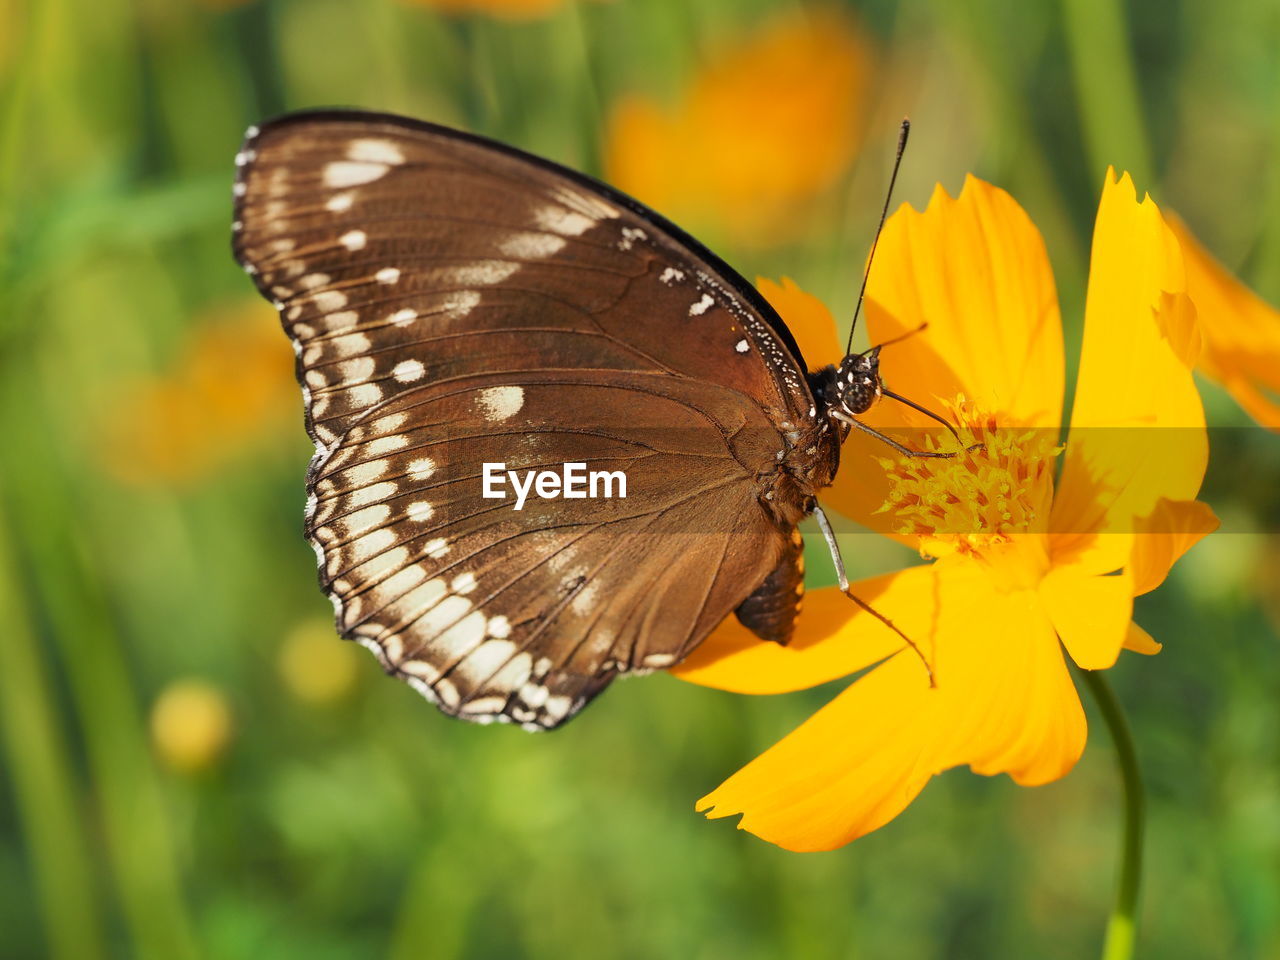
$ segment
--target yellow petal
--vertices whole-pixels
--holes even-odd
[[[1133,575],[1135,595],[1141,595],[1154,589],[1163,582],[1175,562],[1202,538],[1218,528],[1219,522],[1214,512],[1207,504],[1197,501],[1172,501],[1162,498],[1149,516],[1140,520],[1130,560],[1130,569]]]
[[[1000,417],[1002,423],[1057,428],[1061,420],[1064,372],[1061,324],[1055,287],[1043,240],[1028,216],[1008,193],[970,176],[957,200],[938,187],[923,214],[904,204],[889,220],[880,241],[868,285],[869,338],[877,344],[928,322],[928,330],[885,349],[880,364],[887,385],[893,390],[924,404],[962,394]]]
[[[1053,278],[1041,237],[1027,215],[1007,193],[970,176],[957,200],[938,187],[923,214],[904,204],[888,221],[879,244],[868,285],[867,317],[871,343],[882,342],[928,323],[927,329],[883,350],[880,367],[888,389],[940,412],[940,397],[951,401],[961,394],[999,417],[1002,426],[1036,426],[1056,431],[1060,423],[1064,374],[1061,324]],[[875,531],[890,534],[894,516],[878,512],[889,491],[889,481],[878,461],[891,452],[879,439],[855,431],[844,444],[837,481],[822,498],[846,516]],[[923,445],[922,429],[937,433],[939,424],[887,398],[860,418],[864,423],[916,449]]]
[[[1145,655],[1155,655],[1161,651],[1162,645],[1151,637],[1152,636],[1135,622],[1130,622],[1124,645],[1125,649]]]
[[[681,680],[740,693],[771,694],[809,688],[858,671],[900,650],[904,644],[898,636],[833,587],[814,591],[806,595],[793,642],[785,647],[761,640],[730,616],[691,655],[669,671]],[[922,565],[853,584],[854,594],[891,618],[926,599],[934,581],[930,567]]]
[[[713,818],[743,813],[739,827],[791,850],[830,850],[881,826],[906,807],[932,775],[965,762],[979,773],[1009,772],[1021,784],[1038,784],[1057,778],[1071,768],[1083,749],[1086,723],[1059,646],[1034,594],[997,592],[973,563],[941,563],[931,566],[936,588],[910,611],[892,611],[906,630],[937,639],[936,689],[923,682],[919,662],[909,650],[898,654],[866,675],[801,726],[698,802]]]
[[[1097,576],[1114,572],[1124,567],[1130,559],[1136,534],[1132,532],[1119,533],[1106,531],[1102,532],[1082,533],[1076,531],[1050,532],[1050,551],[1052,566],[1061,569],[1070,568],[1083,575]]]
[[[1093,565],[1119,567],[1127,560],[1124,538],[1100,537],[1096,534],[1126,534],[1163,499],[1192,500],[1199,488],[1207,461],[1207,440],[1203,411],[1190,369],[1198,342],[1180,249],[1155,204],[1148,198],[1139,203],[1131,179],[1107,173],[1094,231],[1081,365],[1064,465],[1052,516],[1055,562],[1064,562],[1074,552],[1103,550],[1107,556]]]
[[[759,291],[780,315],[793,335],[810,370],[815,370],[829,364],[838,364],[844,354],[831,312],[818,298],[802,289],[789,277],[783,276],[780,283],[758,276],[755,283]]]
[[[1166,210],[1165,219],[1180,245],[1185,265],[1188,291],[1196,306],[1204,346],[1199,366],[1208,376],[1222,384],[1256,421],[1272,430],[1280,430],[1280,310],[1273,308],[1232,276],[1198,241],[1180,218]]]
[[[1133,579],[1129,573],[1105,576],[1085,576],[1074,570],[1058,568],[1050,571],[1040,584],[1039,591],[1054,627],[1076,664],[1084,669],[1094,670],[1110,668],[1114,664],[1129,632],[1133,605]]]

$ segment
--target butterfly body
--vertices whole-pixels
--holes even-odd
[[[341,632],[370,648],[384,665],[454,716],[552,729],[570,717],[620,673],[654,670],[677,663],[731,612],[765,639],[786,642],[804,589],[797,525],[835,475],[846,426],[827,415],[833,400],[846,395],[830,372],[811,376],[783,321],[749,284],[692,238],[630,198],[554,164],[448,128],[377,114],[331,112],[288,116],[251,131],[238,158],[233,252],[276,306],[295,349],[309,433],[317,447],[307,478],[306,529]],[[626,497],[532,496],[516,511],[511,500],[490,496],[483,475],[497,466],[528,475],[581,463],[600,473],[625,475]]]

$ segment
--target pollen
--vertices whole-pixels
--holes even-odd
[[[1052,498],[1055,460],[1063,448],[1047,430],[1000,427],[996,416],[979,408],[962,397],[947,405],[948,419],[957,425],[959,440],[947,434],[939,443],[927,437],[924,449],[955,453],[949,458],[906,457],[879,459],[890,481],[889,495],[877,512],[893,514],[893,529],[897,534],[919,537],[921,554],[936,557],[956,552],[984,557],[1021,534],[1045,532]]]

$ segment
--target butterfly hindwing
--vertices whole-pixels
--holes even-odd
[[[812,442],[812,400],[786,329],[740,278],[673,227],[623,197],[541,161],[441,128],[369,114],[292,116],[252,132],[238,160],[235,250],[264,293],[276,302],[297,354],[309,431],[318,448],[309,476],[308,530],[343,633],[373,648],[384,663],[456,715],[553,727],[570,716],[617,673],[669,666],[694,647],[772,571],[786,551],[790,531],[777,517],[791,488],[778,470],[796,442]],[[578,463],[626,474],[627,498],[543,499],[485,498],[484,463],[520,473]]]

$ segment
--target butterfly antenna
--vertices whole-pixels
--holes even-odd
[[[895,158],[881,216],[872,244],[849,332],[845,353],[850,353],[853,336],[859,314],[865,295],[871,267],[882,231],[886,221],[894,187],[906,146],[910,129],[910,122],[908,118],[903,118]]]

